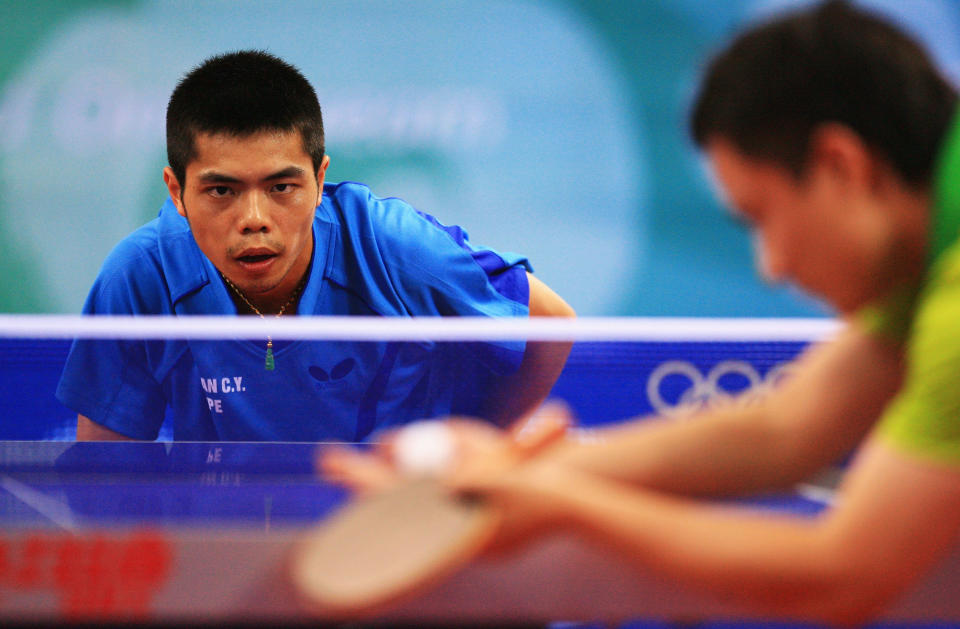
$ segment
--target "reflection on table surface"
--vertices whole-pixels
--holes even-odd
[[[348,494],[342,488],[322,482],[315,473],[315,461],[326,445],[310,443],[216,443],[0,442],[0,523],[6,527],[59,527],[68,529],[109,526],[148,525],[190,526],[207,524],[219,526],[264,528],[303,525],[320,520],[342,503]]]

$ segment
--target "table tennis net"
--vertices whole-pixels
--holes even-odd
[[[789,375],[791,362],[812,344],[835,334],[838,322],[827,319],[596,318],[564,319],[385,318],[365,317],[287,317],[263,320],[252,317],[105,317],[1,315],[0,328],[0,440],[74,440],[77,411],[64,405],[54,394],[73,344],[86,343],[91,356],[112,356],[118,344],[151,354],[155,369],[165,348],[180,347],[215,365],[221,358],[237,365],[230,373],[210,367],[209,374],[197,371],[192,385],[212,404],[208,410],[216,413],[216,401],[238,391],[244,376],[264,383],[267,338],[272,341],[273,372],[312,394],[350,397],[345,391],[357,387],[357,405],[382,403],[398,396],[420,396],[423,416],[448,407],[430,401],[430,395],[454,395],[454,412],[467,414],[487,396],[496,395],[497,378],[509,377],[532,345],[572,343],[561,373],[552,384],[543,385],[549,399],[568,404],[579,426],[585,429],[649,415],[680,416],[708,404],[760,394]],[[157,440],[176,440],[170,409]],[[363,402],[362,396],[378,386],[378,400]]]

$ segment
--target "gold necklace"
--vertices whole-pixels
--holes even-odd
[[[221,277],[225,282],[243,301],[252,311],[262,319],[265,319],[264,315],[250,302],[241,290],[237,287],[224,275],[220,273]],[[282,306],[276,315],[278,319],[285,311],[296,299],[299,295],[305,284],[307,279],[305,275],[298,285],[288,301]],[[275,363],[273,353],[272,337],[268,335],[265,359],[265,370],[271,371],[275,369]]]

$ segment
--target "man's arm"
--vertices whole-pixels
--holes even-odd
[[[76,439],[79,441],[134,441],[131,438],[104,427],[94,422],[82,414],[78,414],[77,433]]]
[[[492,393],[483,410],[485,416],[499,425],[504,426],[534,410],[544,401],[562,371],[573,342],[528,341],[521,364],[516,372],[495,379]],[[528,272],[529,294],[529,313],[531,317],[575,317],[575,312],[561,297],[536,277]]]
[[[747,403],[735,402],[724,407],[711,409],[683,419],[642,419],[599,431],[599,438],[588,443],[566,442],[555,455],[579,469],[665,491],[691,495],[719,495],[785,486],[803,479],[851,451],[869,430],[900,385],[903,368],[901,350],[860,330],[853,322],[834,338],[814,347],[797,360],[786,380],[760,399]]]

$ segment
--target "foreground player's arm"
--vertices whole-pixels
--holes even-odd
[[[898,388],[901,380],[902,362],[901,349],[868,335],[852,324],[834,339],[812,348],[796,362],[788,379],[761,398],[748,403],[736,402],[720,408],[713,408],[685,419],[645,418],[594,431],[596,437],[586,441],[569,439],[543,454],[544,458],[579,471],[664,492],[686,495],[731,495],[791,486],[841,458],[860,442]],[[335,460],[333,476],[356,487],[366,485],[372,468],[378,470],[377,478],[390,477],[387,461],[358,456]],[[505,439],[503,433],[488,438]]]
[[[133,439],[102,426],[94,422],[84,415],[79,414],[77,424],[77,434],[76,439],[79,441],[132,441]]]
[[[493,471],[462,472],[453,487],[482,493],[505,509],[504,521],[519,529],[535,521],[551,526],[567,526],[585,533],[638,565],[729,601],[746,613],[847,624],[867,620],[917,579],[954,542],[960,529],[960,470],[954,465],[938,464],[916,458],[883,441],[871,440],[856,460],[841,489],[835,507],[816,518],[770,514],[640,490],[542,458]],[[510,537],[512,530],[501,530],[501,537]]]
[[[786,380],[759,400],[711,409],[686,419],[645,419],[599,431],[600,439],[585,443],[568,442],[556,455],[577,468],[652,488],[682,494],[720,495],[772,487],[783,487],[805,478],[848,453],[859,443],[899,387],[903,370],[901,349],[864,332],[853,322],[833,339],[812,348],[796,362]]]
[[[562,371],[573,342],[528,341],[522,361],[516,372],[497,378],[494,389],[495,393],[485,406],[485,416],[500,425],[505,425],[531,412],[544,401]],[[528,272],[529,294],[529,317],[575,317],[575,312],[564,300],[547,285]]]

